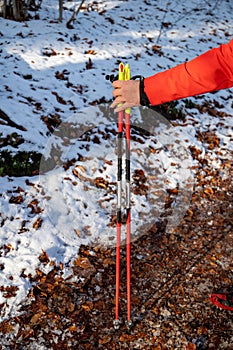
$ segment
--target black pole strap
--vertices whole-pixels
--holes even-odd
[[[150,102],[147,95],[146,94],[144,90],[144,77],[140,75],[136,75],[131,78],[132,80],[136,80],[139,79],[140,81],[140,104],[143,106],[150,106]]]

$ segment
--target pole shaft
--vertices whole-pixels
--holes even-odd
[[[131,215],[130,192],[130,108],[125,109],[125,122],[126,144],[126,176],[125,174],[126,180],[126,212],[127,216],[126,227],[126,246],[127,268],[127,317],[128,325],[131,320]],[[130,80],[130,66],[127,64],[125,67],[125,80]]]
[[[118,114],[118,127],[117,150],[117,157],[118,161],[117,174],[117,205],[116,240],[116,291],[115,300],[116,298],[115,305],[115,321],[119,321],[119,307],[120,285],[120,259],[121,231],[122,219],[121,208],[122,194],[121,196],[122,188],[122,143],[123,129],[123,125],[124,111],[119,111]],[[121,62],[119,66],[118,79],[120,80],[124,80],[124,66]]]
[[[119,307],[120,285],[120,250],[121,240],[122,218],[122,157],[123,153],[122,146],[123,130],[125,125],[125,186],[126,200],[125,204],[126,208],[126,271],[127,303],[127,317],[128,325],[131,325],[131,215],[130,192],[130,108],[125,109],[127,110],[118,113],[118,126],[117,149],[117,157],[118,161],[117,172],[117,202],[116,245],[116,301],[115,320],[115,324],[119,325]],[[118,78],[120,80],[130,80],[130,68],[128,64],[125,66],[120,62]]]

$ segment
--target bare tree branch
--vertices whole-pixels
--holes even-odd
[[[70,19],[66,24],[66,26],[68,29],[72,29],[72,27],[71,23],[74,22],[83,4],[85,0],[82,0],[79,6],[74,11],[71,18]]]

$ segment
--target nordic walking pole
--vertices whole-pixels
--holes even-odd
[[[118,163],[117,176],[117,217],[116,230],[117,228],[116,237],[116,292],[115,299],[116,297],[115,308],[115,313],[114,328],[118,330],[120,326],[119,315],[119,305],[120,283],[120,255],[121,233],[122,216],[121,209],[121,203],[122,199],[121,195],[122,187],[122,142],[123,126],[123,122],[124,112],[118,112],[118,127],[117,150]],[[124,80],[124,67],[123,63],[120,63],[119,67],[118,80]]]
[[[127,321],[126,323],[129,328],[132,324],[131,319],[131,290],[130,286],[131,282],[131,269],[130,265],[131,255],[131,215],[130,192],[130,108],[125,109],[125,121],[126,143],[126,172],[125,176],[126,184],[126,237],[126,248],[127,270]],[[129,64],[126,64],[125,69],[125,80],[130,80],[130,68]]]

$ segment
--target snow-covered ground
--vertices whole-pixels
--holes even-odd
[[[1,64],[0,109],[15,123],[15,127],[0,118],[1,126],[0,134],[2,139],[15,132],[25,141],[15,148],[9,145],[1,148],[16,153],[20,151],[34,151],[42,153],[41,174],[31,177],[0,177],[0,285],[2,292],[0,300],[2,318],[16,314],[21,301],[25,298],[30,287],[26,275],[33,274],[40,263],[38,258],[42,251],[46,251],[51,260],[64,263],[69,274],[69,264],[77,255],[80,244],[113,244],[115,240],[115,229],[111,221],[114,216],[116,204],[116,116],[109,106],[112,96],[111,84],[104,77],[110,73],[117,73],[119,62],[129,63],[133,75],[139,74],[147,76],[176,65],[232,38],[232,2],[222,1],[143,1],[136,0],[126,1],[85,1],[86,9],[82,9],[73,25],[73,29],[67,29],[66,25],[77,2],[64,1],[63,23],[58,22],[58,0],[45,0],[39,13],[40,19],[20,23],[0,18],[0,55]],[[148,229],[163,213],[167,190],[179,189],[168,222],[168,230],[177,225],[188,207],[195,174],[195,164],[188,150],[191,145],[200,149],[204,158],[205,150],[197,136],[197,131],[214,131],[220,139],[221,157],[227,157],[232,148],[232,91],[226,90],[190,100],[200,104],[205,100],[214,105],[218,102],[223,115],[222,119],[196,109],[189,110],[185,123],[176,121],[176,126],[154,112],[141,108],[132,110],[131,174],[136,178],[137,170],[143,170],[148,186],[145,194],[137,195],[132,190],[132,234],[135,239],[142,230]],[[46,123],[47,119],[59,121],[59,127],[53,133]],[[14,297],[7,297],[6,286],[14,286],[18,288]],[[213,151],[212,161],[213,167],[218,167],[221,161]],[[179,106],[185,108],[184,102],[180,101]]]

